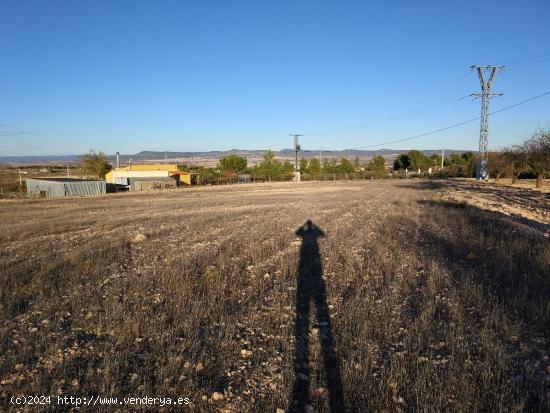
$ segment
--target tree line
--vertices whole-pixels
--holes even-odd
[[[400,154],[394,162],[393,166],[394,172],[403,173],[404,171],[418,174],[422,174],[432,170],[434,175],[438,177],[474,177],[477,160],[477,156],[472,151],[468,151],[461,154],[457,153],[453,153],[443,159],[443,169],[441,169],[442,159],[442,155],[438,153],[434,153],[429,157],[419,150],[411,150],[406,153]]]
[[[418,150],[411,150],[398,156],[390,167],[383,156],[376,156],[366,162],[362,162],[357,156],[352,162],[345,157],[338,160],[333,158],[301,158],[299,162],[299,171],[304,179],[315,179],[330,175],[352,174],[354,177],[363,179],[372,178],[401,177],[410,173],[431,174],[436,177],[475,177],[475,173],[478,156],[473,152],[453,153],[443,159],[443,169],[440,169],[442,158],[437,152],[429,156]],[[489,153],[487,166],[490,176],[498,182],[502,177],[512,178],[512,183],[516,183],[518,178],[536,178],[536,186],[540,188],[543,184],[543,179],[550,176],[550,131],[541,129],[520,144]],[[281,181],[293,179],[294,166],[289,160],[277,161],[273,152],[268,149],[261,162],[253,166],[249,166],[246,158],[233,154],[221,158],[216,167],[195,166],[184,164],[178,165],[179,169],[195,173],[200,176],[200,183],[211,184],[237,181],[244,177],[248,180],[259,181]],[[80,169],[83,176],[92,176],[103,178],[112,168],[106,155],[100,152],[91,151],[81,157]]]
[[[236,180],[243,176],[247,176],[251,181],[280,181],[291,180],[295,171],[294,164],[288,160],[282,161],[276,160],[273,151],[267,150],[261,162],[249,168],[246,158],[233,154],[220,158],[217,167],[211,168],[201,166],[179,165],[182,169],[201,174],[201,183],[212,183]],[[299,161],[299,170],[303,179],[316,179],[328,175],[353,175],[358,178],[373,177],[383,178],[389,174],[385,159],[381,156],[377,156],[363,164],[357,156],[352,162],[345,157],[338,160],[325,158],[321,160],[315,157],[308,159],[302,157]]]
[[[487,167],[489,172],[489,176],[497,182],[502,178],[511,178],[514,185],[519,178],[536,178],[536,188],[542,188],[544,179],[550,177],[550,130],[539,129],[522,143],[488,153]],[[444,169],[435,171],[435,176],[446,177],[475,177],[476,166],[478,159],[478,155],[472,152],[467,152],[460,154],[454,153],[444,159]],[[419,171],[423,172],[432,167],[441,165],[441,157],[438,153],[428,157],[418,150],[412,150],[404,154],[400,154],[394,163],[394,170],[398,171],[407,170],[415,172]]]
[[[543,179],[550,177],[550,131],[546,130],[540,129],[522,143],[518,145],[505,148],[499,151],[491,152],[488,155],[488,169],[490,176],[494,177],[497,182],[504,177],[512,178],[512,183],[516,183],[519,177],[536,178],[536,187],[540,189],[543,185]]]
[[[261,181],[274,181],[289,180],[293,177],[294,167],[288,160],[281,162],[275,159],[275,154],[269,149],[264,155],[263,160],[258,164],[250,167],[246,158],[233,154],[220,158],[216,167],[209,167],[184,164],[178,165],[179,169],[199,174],[201,184],[213,184],[239,181],[243,179]]]
[[[302,175],[308,178],[330,174],[352,174],[361,178],[373,178],[400,177],[409,172],[424,175],[429,172],[433,176],[442,178],[453,177],[460,177],[471,178],[475,177],[478,154],[471,151],[460,153],[453,153],[443,159],[441,154],[435,153],[429,156],[418,150],[413,149],[398,156],[393,163],[392,168],[388,166],[385,157],[377,156],[363,164],[357,156],[353,162],[346,158],[338,160],[325,158],[321,161],[317,158],[306,159],[302,158],[299,163],[299,169]],[[498,181],[504,177],[511,178],[514,184],[520,178],[535,178],[537,188],[542,187],[544,178],[550,178],[550,131],[541,129],[534,133],[522,143],[496,151],[489,152],[487,165],[490,177]],[[293,167],[289,160],[282,163],[275,161],[272,151],[268,151],[262,162],[252,168],[246,168],[246,159],[242,158],[237,155],[226,157],[235,160],[240,158],[241,173],[251,173],[258,180],[279,180],[287,178],[292,175]],[[225,163],[224,158],[220,160],[220,170],[237,169]]]

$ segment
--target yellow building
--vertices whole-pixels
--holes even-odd
[[[116,168],[113,170],[120,171],[177,171],[178,169],[176,164],[135,164],[120,168]]]
[[[135,164],[124,167],[116,168],[106,174],[105,180],[108,183],[130,186],[132,182],[145,181],[152,181],[159,180],[174,179],[176,185],[184,184],[191,185],[191,174],[188,172],[179,171],[176,164]]]

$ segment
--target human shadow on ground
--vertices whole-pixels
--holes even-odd
[[[296,235],[301,236],[302,240],[297,280],[295,331],[294,382],[292,398],[289,410],[293,412],[305,412],[310,402],[310,380],[309,355],[310,351],[309,334],[309,326],[310,304],[314,303],[323,357],[325,377],[328,391],[330,408],[330,412],[344,412],[343,389],[340,368],[340,363],[335,348],[327,300],[325,284],[322,277],[322,261],[320,256],[318,239],[324,236],[324,232],[309,219],[305,224],[296,231]]]

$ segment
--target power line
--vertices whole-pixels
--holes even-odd
[[[506,72],[513,71],[545,63],[550,61],[550,56],[545,56],[547,57],[541,57],[534,60],[519,63],[512,65],[509,67],[507,66]]]
[[[409,137],[399,139],[376,144],[358,147],[349,149],[350,150],[359,150],[382,146],[402,142],[407,141],[434,134],[449,130],[458,127],[480,120],[482,116],[480,116],[458,123],[445,127]],[[550,90],[535,96],[508,106],[492,112],[489,114],[492,115],[497,114],[516,107],[535,100],[545,96],[550,95]]]
[[[382,126],[388,124],[394,124],[403,121],[411,120],[428,112],[433,113],[434,109],[440,110],[447,110],[464,104],[454,97],[446,99],[450,92],[462,86],[467,80],[468,73],[464,73],[453,81],[436,89],[436,91],[416,104],[411,105],[408,109],[377,121],[370,122],[362,126],[312,131],[305,132],[308,136],[317,135],[325,135],[345,131],[360,131],[369,129],[375,126]]]
[[[452,102],[456,103],[456,99],[454,97],[449,100],[446,99],[442,101],[448,94],[451,91],[465,82],[469,73],[463,73],[463,74],[450,83],[438,89],[424,100],[415,105],[414,104],[407,110],[398,114],[397,117],[406,118],[410,116],[407,116],[425,112],[431,108],[446,105]]]
[[[464,98],[458,98],[444,99],[453,91],[462,86],[464,82],[468,81],[468,71],[447,84],[437,88],[432,94],[402,112],[389,116],[387,120],[381,120],[369,123],[362,126],[347,128],[337,128],[324,130],[310,131],[305,132],[308,136],[317,135],[327,135],[347,131],[360,131],[369,129],[375,126],[382,126],[388,124],[395,124],[404,121],[411,120],[428,112],[433,113],[435,109],[447,110],[462,105],[458,102]],[[550,61],[550,49],[544,49],[535,52],[520,56],[512,57],[502,61],[499,65],[506,65],[504,73],[543,63]]]
[[[525,55],[513,58],[508,59],[499,63],[499,65],[505,65],[509,67],[512,66],[526,62],[530,60],[537,59],[544,57],[550,54],[550,49],[546,49],[536,52]]]
[[[506,66],[504,71],[505,73],[531,67],[537,65],[546,63],[550,61],[550,49],[545,49],[533,53],[521,56],[514,58],[510,58],[500,63],[499,62],[499,66]]]
[[[417,109],[416,111],[404,112],[396,115],[392,118],[388,116],[388,119],[373,122],[368,125],[355,127],[330,129],[319,131],[310,131],[306,132],[306,136],[313,136],[328,135],[343,132],[355,132],[368,130],[375,126],[378,127],[390,124],[394,125],[397,124],[415,119],[425,114],[430,113],[430,114],[448,111],[457,108],[464,108],[471,104],[475,101],[462,101],[462,98],[457,99],[453,98],[443,102],[427,106],[421,109]]]
[[[500,109],[492,112],[489,114],[496,114],[504,111],[521,105],[525,103],[527,103],[550,94],[550,91],[547,91],[541,94],[525,100],[506,107]]]

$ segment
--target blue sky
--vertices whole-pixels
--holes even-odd
[[[36,1],[0,0],[0,155],[78,154],[92,148],[109,153],[133,153],[143,150],[170,150],[281,149],[293,145],[289,133],[303,133],[303,149],[342,149],[374,145],[450,125],[479,115],[480,103],[463,97],[480,90],[477,75],[469,70],[469,65],[509,63],[509,69],[497,75],[493,89],[505,95],[491,101],[494,111],[550,89],[550,1],[540,0],[386,2],[354,1]],[[550,95],[491,118],[490,148],[519,142],[539,127],[550,127]],[[479,123],[475,122],[455,129],[384,148],[434,148],[477,149]]]

